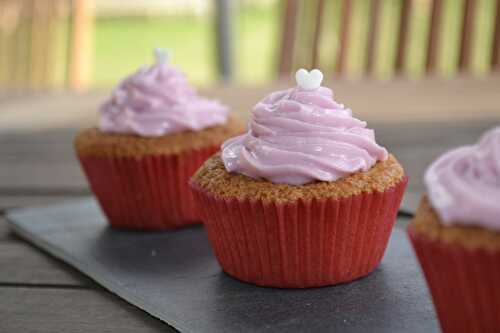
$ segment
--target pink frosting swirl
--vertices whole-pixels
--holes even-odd
[[[156,51],[157,60],[155,64],[143,67],[133,74],[123,80],[114,90],[110,99],[101,106],[100,129],[105,132],[129,134],[150,137],[190,130],[196,131],[208,127],[226,123],[229,109],[218,102],[201,97],[188,85],[185,75],[175,68],[167,64],[165,54],[160,51]]]
[[[476,145],[463,147],[447,152],[435,161],[426,171],[425,180],[431,204],[440,217],[443,223],[447,225],[456,224],[477,226],[500,231],[500,126],[485,133]]]
[[[299,185],[315,181],[333,181],[359,171],[367,171],[379,160],[387,160],[388,152],[376,143],[373,130],[366,128],[366,122],[353,118],[351,110],[334,101],[332,91],[324,87],[308,90],[298,87],[289,90],[274,92],[260,102],[254,107],[247,134],[227,140],[222,147],[222,159],[228,172],[240,173],[253,178],[264,178],[273,182]]]

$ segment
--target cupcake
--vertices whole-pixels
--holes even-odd
[[[220,144],[227,138],[243,132],[243,127],[229,115],[228,108],[218,102],[201,97],[188,85],[185,75],[167,62],[165,51],[156,50],[156,63],[142,68],[122,81],[114,90],[110,98],[101,106],[99,127],[82,130],[75,139],[75,149],[90,186],[110,224],[114,227],[137,229],[168,229],[199,222],[188,180],[206,159],[220,149]]]
[[[325,87],[321,87],[322,75],[320,71],[299,70],[296,75],[297,87],[272,93],[254,107],[246,134],[229,139],[222,146],[222,152],[213,156],[199,169],[190,182],[214,252],[224,271],[237,279],[258,285],[286,288],[303,288],[330,285],[351,281],[366,275],[376,268],[383,256],[397,213],[407,181],[403,168],[394,157],[376,143],[373,130],[366,128],[366,123],[353,117],[351,110],[334,101],[332,91]]]
[[[413,220],[409,227],[408,232],[428,284],[443,332],[500,332],[500,288],[496,285],[500,279],[500,126],[484,134],[476,145],[459,148],[448,152],[435,161],[426,171],[425,180],[428,194],[424,196]]]

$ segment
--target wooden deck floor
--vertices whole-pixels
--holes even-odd
[[[7,208],[50,203],[90,194],[87,185],[73,154],[72,139],[78,128],[90,126],[95,122],[96,108],[106,94],[100,93],[74,95],[61,93],[48,96],[14,97],[0,98],[0,331],[25,332],[156,332],[168,330],[168,327],[117,298],[71,268],[51,258],[18,238],[7,229],[3,215]],[[482,80],[459,79],[454,81],[433,80],[414,82],[407,81],[340,83],[334,85],[338,99],[353,109],[356,116],[370,121],[370,126],[376,129],[378,140],[400,159],[411,178],[410,191],[423,192],[421,177],[428,163],[448,148],[474,142],[485,129],[500,125],[500,75]],[[241,88],[219,87],[207,90],[209,94],[227,101],[242,118],[247,118],[252,105],[274,87]]]

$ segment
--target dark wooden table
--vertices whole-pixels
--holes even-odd
[[[0,99],[0,332],[156,332],[170,330],[168,326],[142,312],[111,294],[68,266],[48,256],[20,239],[10,232],[5,224],[4,213],[7,208],[53,203],[90,194],[85,180],[73,155],[72,139],[78,128],[89,126],[95,121],[95,108],[105,95],[101,93],[91,93],[83,95],[60,94],[23,97],[4,97]],[[481,80],[460,79],[453,81],[427,80],[416,83],[407,81],[384,83],[375,82],[339,83],[334,85],[339,100],[352,107],[356,115],[371,122],[370,126],[376,129],[378,140],[389,148],[402,162],[411,178],[409,190],[420,194],[423,190],[421,176],[429,162],[450,147],[474,142],[485,129],[500,125],[500,76]],[[241,88],[237,87],[217,87],[207,92],[224,100],[243,118],[247,117],[251,105],[266,92],[276,87]]]

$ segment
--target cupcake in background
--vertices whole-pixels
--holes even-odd
[[[425,181],[428,192],[424,197],[408,230],[409,235],[427,281],[443,332],[500,332],[500,289],[497,284],[500,279],[500,126],[485,133],[476,145],[463,147],[448,152],[436,160],[428,169],[425,175]]]
[[[296,73],[297,87],[272,93],[253,108],[248,133],[228,140],[222,145],[222,152],[209,159],[192,178],[191,182],[210,241],[219,262],[225,272],[238,279],[258,285],[288,288],[302,288],[329,285],[355,280],[373,271],[382,259],[397,213],[407,181],[403,168],[394,157],[376,143],[373,130],[366,128],[366,122],[353,118],[351,110],[334,101],[332,90],[321,86],[323,74],[318,70],[308,72],[302,69]]]
[[[91,188],[110,224],[115,227],[138,229],[158,229],[173,228],[199,222],[188,183],[190,177],[206,159],[218,150],[221,143],[227,138],[243,131],[244,127],[230,117],[228,108],[216,101],[201,97],[189,86],[184,74],[168,63],[167,54],[161,50],[155,50],[157,63],[142,68],[122,81],[114,90],[110,98],[101,106],[99,127],[82,130],[75,139],[75,149]]]

